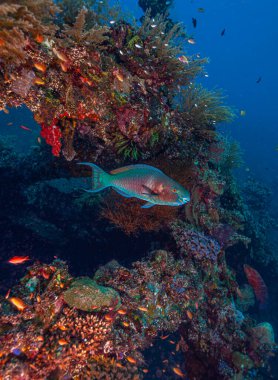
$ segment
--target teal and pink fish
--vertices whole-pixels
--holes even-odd
[[[78,164],[87,165],[92,168],[92,188],[87,192],[98,192],[106,188],[111,187],[121,195],[128,198],[134,197],[147,201],[141,208],[149,208],[155,205],[178,206],[182,205],[190,201],[190,194],[185,188],[158,169],[149,165],[139,164],[125,166],[107,173],[95,164],[86,162]]]

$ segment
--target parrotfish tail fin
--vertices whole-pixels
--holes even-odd
[[[92,169],[92,179],[91,188],[90,190],[86,190],[84,191],[91,192],[98,192],[110,186],[111,186],[110,179],[110,175],[103,170],[98,166],[94,164],[87,162],[82,162],[77,164],[82,165],[86,165],[91,167]]]

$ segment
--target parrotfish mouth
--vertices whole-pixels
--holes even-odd
[[[181,202],[183,203],[181,204],[185,204],[189,202],[190,201],[190,197],[184,197],[185,198],[182,198]]]

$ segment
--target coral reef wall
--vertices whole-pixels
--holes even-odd
[[[4,379],[140,379],[147,378],[175,379],[179,377],[192,379],[263,379],[276,346],[272,326],[266,322],[257,323],[253,317],[268,294],[263,277],[251,266],[245,266],[246,279],[242,264],[257,264],[253,250],[266,252],[265,240],[261,239],[264,231],[255,218],[250,222],[250,208],[257,191],[244,200],[233,177],[233,170],[241,161],[237,145],[224,139],[217,131],[217,125],[234,118],[220,91],[208,91],[194,80],[201,76],[207,60],[190,54],[185,31],[165,14],[172,2],[138,1],[145,13],[139,24],[128,19],[117,6],[112,8],[107,1],[74,0],[0,1],[0,109],[5,112],[24,105],[31,111],[40,128],[39,145],[27,155],[18,155],[2,140],[0,147],[0,174],[5,184],[0,191],[2,243],[0,249],[0,257],[26,255],[34,261],[24,272],[19,268],[14,282],[14,271],[6,272],[0,300],[0,377]],[[183,207],[156,206],[146,211],[138,199],[126,199],[111,191],[93,195],[79,191],[89,180],[91,173],[77,165],[76,161],[90,161],[110,170],[125,164],[146,163],[158,168],[189,190],[192,200]],[[67,259],[71,268],[63,261],[56,257]],[[264,223],[271,223],[266,214]]]

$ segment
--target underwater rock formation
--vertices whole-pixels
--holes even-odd
[[[72,283],[70,287],[63,295],[64,300],[70,307],[75,308],[79,310],[88,311],[94,310],[95,311],[107,310],[111,307],[116,310],[120,307],[121,303],[119,295],[112,289],[98,285],[97,283],[89,278],[84,277],[77,279]]]
[[[0,326],[0,377],[17,379],[20,369],[25,374],[25,378],[48,379],[53,378],[62,379],[66,376],[81,378],[101,378],[113,373],[113,379],[121,378],[123,373],[131,379],[144,377],[145,373],[153,369],[147,368],[151,361],[147,356],[144,360],[144,350],[152,345],[155,340],[159,339],[162,345],[167,345],[169,341],[176,345],[176,351],[183,353],[186,362],[180,363],[182,370],[188,372],[189,377],[203,379],[209,365],[209,371],[219,378],[225,361],[231,374],[241,373],[248,377],[249,370],[262,367],[275,346],[271,325],[267,323],[260,324],[256,326],[252,320],[237,310],[233,302],[233,295],[237,291],[228,284],[232,284],[230,276],[222,259],[217,258],[218,265],[214,262],[197,262],[190,254],[177,260],[170,252],[159,250],[152,253],[149,259],[135,262],[132,268],[125,268],[114,261],[102,267],[95,273],[94,280],[86,278],[73,279],[69,274],[65,263],[57,260],[48,265],[37,263],[29,267],[25,276],[1,301]],[[161,363],[165,370],[162,378],[171,378],[173,370],[169,365]],[[197,358],[203,358],[203,364],[196,369]],[[168,360],[177,367],[174,357]],[[118,293],[122,297],[120,306]],[[92,302],[98,307],[93,309]]]

